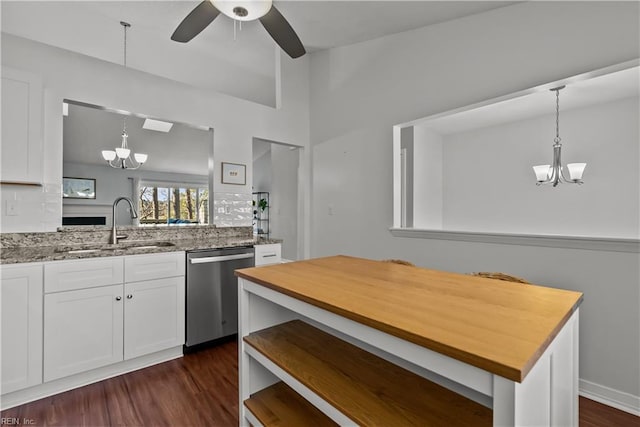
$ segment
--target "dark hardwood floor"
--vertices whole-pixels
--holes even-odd
[[[216,347],[186,355],[182,358],[130,373],[3,411],[1,417],[18,418],[24,426],[24,419],[33,420],[32,426],[190,426],[225,427],[238,425],[238,391],[237,342],[229,342]],[[640,426],[640,418],[581,397],[580,402],[580,427],[613,426],[627,427]]]

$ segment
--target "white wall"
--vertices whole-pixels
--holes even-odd
[[[525,2],[485,13],[371,41],[311,54],[311,133],[313,164],[312,257],[340,253],[375,258],[404,258],[419,265],[457,272],[502,271],[522,276],[537,283],[582,291],[586,295],[581,312],[580,378],[607,387],[608,396],[638,407],[640,392],[640,284],[640,260],[637,253],[629,253],[392,237],[388,230],[392,223],[392,126],[566,77],[637,58],[640,52],[639,7],[638,2]]]
[[[272,192],[272,156],[271,149],[269,149],[256,159],[253,160],[253,180],[252,184],[253,192]]]
[[[282,249],[282,258],[293,260],[298,260],[298,182],[299,150],[276,144],[272,144],[271,149],[272,177],[272,190],[270,197],[271,237],[283,240]]]
[[[443,137],[435,132],[422,126],[414,126],[414,174],[413,185],[414,197],[413,228],[440,229],[443,225]]]
[[[640,116],[638,97],[633,97],[604,104],[564,111],[560,115],[563,163],[587,162],[583,186],[561,184],[556,188],[548,186],[537,187],[531,166],[551,163],[553,139],[555,135],[555,114],[510,123],[457,134],[446,135],[444,145],[444,230],[477,230],[512,233],[553,234],[639,238],[640,180]]]
[[[7,216],[2,211],[2,232],[36,231],[51,231],[61,224],[62,200],[60,195],[62,172],[62,126],[61,103],[64,98],[136,112],[155,117],[214,128],[215,177],[214,192],[251,193],[251,141],[254,136],[306,146],[309,138],[308,58],[291,59],[281,54],[281,108],[275,109],[214,92],[200,89],[39,43],[2,33],[2,64],[38,74],[43,77],[45,91],[44,114],[45,155],[44,177],[45,187],[35,189],[3,186],[1,195],[3,207],[7,199],[17,199],[26,215]],[[247,164],[247,183],[244,187],[220,183],[220,165],[221,161]]]

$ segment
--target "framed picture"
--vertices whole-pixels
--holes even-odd
[[[226,163],[222,161],[222,183],[229,184],[242,185],[246,185],[246,165],[242,164]]]
[[[63,177],[63,198],[84,199],[96,199],[96,192],[95,188],[97,180],[88,178],[79,178]]]

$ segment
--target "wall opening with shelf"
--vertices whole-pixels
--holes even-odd
[[[640,72],[637,61],[626,63],[563,80],[566,85],[560,100],[560,133],[563,145],[562,163],[587,162],[583,185],[538,186],[531,166],[551,163],[556,125],[556,96],[550,90],[558,81],[468,107],[396,126],[394,132],[394,228],[465,232],[572,236],[637,239],[640,235],[640,175],[639,112]]]

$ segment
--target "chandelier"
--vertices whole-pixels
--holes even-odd
[[[559,131],[559,91],[565,87],[564,85],[549,90],[556,92],[556,137],[554,138],[553,153],[553,165],[543,165],[533,166],[537,181],[536,185],[542,185],[551,184],[554,188],[561,182],[577,184],[583,184],[582,176],[587,163],[573,163],[567,164],[569,178],[566,178],[561,161],[561,150],[562,146]]]
[[[116,148],[113,150],[102,150],[102,156],[109,166],[120,169],[138,169],[146,161],[149,155],[141,153],[135,153],[133,154],[135,161],[131,157],[131,150],[128,146],[128,135],[126,131],[126,115],[123,120],[123,130],[121,136],[121,146]],[[127,68],[127,29],[131,26],[129,23],[121,21],[120,23],[124,30],[124,67]]]

